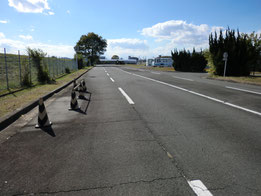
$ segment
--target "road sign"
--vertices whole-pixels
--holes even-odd
[[[226,61],[228,57],[228,53],[226,52],[224,52],[223,56],[223,60]]]

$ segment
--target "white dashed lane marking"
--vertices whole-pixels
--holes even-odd
[[[161,74],[158,72],[152,72],[150,73],[157,74]]]
[[[113,78],[110,77],[111,81],[114,82],[115,82]]]
[[[135,76],[139,77],[156,82],[170,87],[184,91],[192,94],[197,95],[216,102],[221,103],[228,106],[242,110],[247,112],[261,116],[261,113],[256,111],[245,108],[234,104],[232,104],[228,102],[211,97],[206,95],[189,90],[181,87],[177,86],[164,82],[150,78],[140,75],[132,73],[128,73],[128,72],[122,70],[122,71]]]
[[[188,181],[188,183],[192,189],[196,194],[198,196],[214,196],[211,193],[206,187],[200,180],[195,180],[191,181]]]
[[[127,100],[129,103],[130,104],[134,104],[133,100],[126,94],[124,90],[121,90],[123,89],[119,87],[118,90],[119,88],[119,90]]]
[[[185,80],[190,81],[194,81],[194,80],[186,78],[179,77],[175,76],[172,76],[173,78]]]

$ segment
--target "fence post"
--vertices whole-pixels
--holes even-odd
[[[58,60],[58,56],[55,60],[56,64],[55,62],[56,68],[56,78],[58,75],[58,62],[57,64]]]
[[[20,84],[22,87],[22,83],[21,72],[21,65],[20,56],[20,52],[18,49],[18,58],[19,68],[19,72]]]
[[[48,70],[48,74],[50,78],[51,76],[50,64],[49,59],[49,54],[47,57]]]
[[[55,78],[55,74],[54,63],[54,58],[52,58],[52,62],[53,70],[53,80]]]
[[[30,77],[30,83],[32,84],[31,70],[30,57],[29,53],[28,56],[28,61],[29,65]]]
[[[4,53],[5,65],[6,75],[6,79],[7,89],[9,89],[8,75],[8,71],[7,62],[6,52],[6,48],[4,48]]]

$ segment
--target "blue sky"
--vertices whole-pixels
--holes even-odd
[[[89,32],[94,32],[107,39],[108,45],[106,54],[107,59],[116,54],[125,59],[130,55],[140,57],[155,57],[159,55],[170,55],[171,50],[175,48],[181,49],[185,48],[190,50],[194,47],[199,50],[200,48],[204,49],[208,47],[208,37],[209,33],[219,29],[226,29],[228,26],[233,29],[238,29],[242,32],[249,33],[255,31],[261,33],[261,0],[203,0],[164,0],[160,1],[152,0],[101,0],[99,1],[91,0],[0,0],[0,53],[5,47],[9,53],[15,53],[19,50],[24,53],[26,47],[36,48],[40,48],[50,55],[72,57],[74,53],[73,49],[80,36]]]

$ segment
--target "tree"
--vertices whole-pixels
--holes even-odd
[[[77,54],[74,55],[74,59],[76,60],[77,58],[78,69],[82,69],[84,67],[83,58],[82,54],[77,53]]]
[[[87,60],[90,61],[91,65],[95,65],[93,64],[98,61],[100,55],[104,54],[105,50],[106,52],[107,43],[106,39],[104,39],[100,36],[92,32],[91,32],[86,35],[82,35],[74,48],[77,54],[82,54],[83,58],[89,59]]]
[[[257,65],[260,57],[260,50],[261,52],[260,43],[260,38],[256,35],[254,33],[249,35],[240,33],[238,29],[235,33],[235,31],[228,28],[225,32],[225,36],[223,38],[223,33],[221,29],[218,37],[215,31],[214,35],[211,33],[209,37],[209,51],[207,59],[210,66],[213,74],[222,76],[224,73],[224,64],[223,57],[224,51],[228,53],[227,67],[226,72],[226,76],[249,76],[251,71],[255,69],[255,65]]]
[[[118,60],[119,58],[119,56],[118,55],[114,55],[110,58],[113,59],[114,59]]]
[[[176,71],[191,72],[204,72],[207,62],[205,59],[205,58],[202,51],[198,52],[194,51],[196,50],[194,48],[192,53],[188,50],[187,52],[185,49],[181,51],[177,51],[177,49],[174,49],[173,53],[171,50],[171,53],[173,61],[173,66]]]

